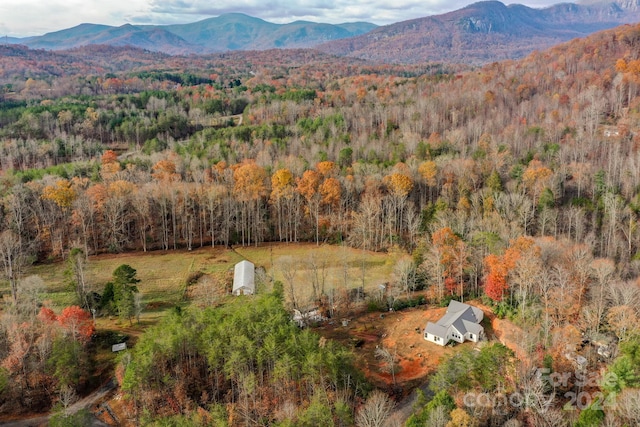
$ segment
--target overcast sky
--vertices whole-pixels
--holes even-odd
[[[159,24],[188,23],[230,12],[240,12],[276,23],[286,23],[298,20],[331,23],[366,21],[381,25],[442,13],[457,9],[476,1],[472,0],[250,0],[0,0],[0,36],[22,37],[42,34],[72,27],[82,23],[105,24],[115,26],[126,24]],[[560,1],[548,0],[525,0],[519,3],[534,7],[543,7]],[[503,1],[510,4],[515,1]]]

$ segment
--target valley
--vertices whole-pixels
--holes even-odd
[[[53,51],[10,45],[0,48],[0,421],[25,422],[30,416],[47,414],[51,426],[87,425],[98,414],[107,425],[190,426],[200,425],[351,426],[589,426],[638,424],[640,318],[640,25],[628,24],[574,39],[581,24],[567,29],[568,41],[558,45],[551,32],[536,26],[551,47],[514,54],[492,44],[494,33],[534,40],[523,25],[521,34],[507,26],[525,11],[532,26],[537,19],[529,9],[489,1],[448,17],[490,10],[503,21],[473,20],[465,27],[486,53],[455,39],[465,59],[448,50],[434,63],[399,39],[380,35],[394,26],[377,27],[376,54],[360,39],[339,56],[308,48],[228,51],[198,55],[171,54],[128,46],[90,45]],[[246,289],[256,294],[231,295],[236,263],[253,262]],[[446,311],[462,300],[485,319],[454,316]],[[425,340],[424,325],[446,319],[435,330],[444,343]],[[105,392],[101,407],[79,408],[77,402]],[[416,61],[395,61],[390,45]]]

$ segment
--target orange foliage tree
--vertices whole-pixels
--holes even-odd
[[[180,175],[176,171],[176,165],[174,161],[168,160],[160,160],[153,166],[152,171],[152,176],[157,180],[163,182],[174,182],[180,180]]]
[[[307,204],[307,213],[315,222],[315,231],[316,243],[319,244],[319,209],[321,200],[321,196],[319,190],[321,176],[318,172],[311,170],[306,170],[301,178],[297,179],[297,190],[304,198]]]
[[[386,186],[389,193],[390,207],[389,217],[392,221],[389,228],[393,231],[393,234],[398,235],[402,234],[403,230],[403,223],[406,204],[408,196],[413,188],[413,181],[407,174],[399,172],[394,172],[384,177],[383,182]],[[396,168],[400,169],[397,164]]]
[[[333,208],[337,208],[339,205],[341,197],[341,185],[337,178],[328,178],[319,186],[319,191],[322,197],[322,203]]]
[[[297,220],[296,216],[297,204],[295,201],[295,190],[293,174],[285,167],[274,172],[271,178],[271,187],[270,202],[276,214],[278,233],[280,241],[292,241],[296,240],[296,229]]]
[[[334,175],[337,171],[338,170],[337,166],[334,162],[330,161],[323,161],[316,164],[316,171],[325,177],[329,177]]]
[[[485,257],[484,262],[486,270],[485,287],[485,294],[493,300],[497,302],[503,300],[505,291],[509,290],[508,279],[508,275],[515,267],[518,261],[522,256],[530,251],[534,251],[537,255],[539,248],[535,246],[535,242],[531,237],[521,236],[511,242],[510,246],[502,256],[491,254]]]
[[[262,197],[267,194],[267,189],[265,183],[266,176],[266,171],[261,167],[252,161],[247,161],[235,169],[233,173],[234,184],[233,193],[241,206],[240,217],[242,243],[254,241],[256,245],[261,238],[260,228],[262,215],[261,214]]]
[[[103,154],[101,158],[101,175],[104,180],[108,180],[112,178],[121,169],[120,164],[117,159],[117,154],[112,150],[106,150]]]
[[[494,254],[486,255],[484,262],[487,273],[485,280],[485,294],[494,301],[498,302],[502,300],[505,292],[508,288],[507,278],[508,272],[506,265],[502,256],[498,256]]]
[[[450,227],[443,227],[432,234],[432,243],[439,257],[438,261],[442,268],[442,272],[445,285],[451,294],[456,293],[459,289],[459,296],[464,297],[464,277],[465,271],[469,266],[468,253],[466,243],[458,236],[453,231]]]

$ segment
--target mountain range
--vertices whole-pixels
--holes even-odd
[[[597,31],[640,21],[640,0],[617,0],[613,2],[586,0],[581,3],[564,3],[540,9],[514,4],[507,6],[499,1],[482,1],[449,13],[410,20],[379,27],[367,22],[347,23],[337,25],[298,21],[287,24],[276,24],[243,14],[231,13],[189,24],[156,26],[127,24],[119,27],[93,24],[82,24],[72,28],[24,39],[4,38],[5,43],[22,44],[35,49],[60,50],[95,44],[118,46],[130,46],[173,55],[200,54],[240,50],[264,50],[276,48],[315,48],[329,54],[359,58],[378,62],[415,63],[434,61],[479,64],[500,60],[520,58],[534,50],[540,50],[574,38],[582,37]]]
[[[377,27],[373,24],[362,22],[340,24],[336,25],[303,21],[298,21],[287,24],[276,24],[240,13],[231,13],[188,24],[156,26],[127,24],[117,27],[93,24],[81,24],[71,28],[23,39],[6,39],[6,41],[38,49],[60,50],[95,44],[103,44],[115,46],[131,46],[171,54],[202,54],[238,50],[263,50],[275,48],[308,48],[327,41],[356,36],[368,32]]]
[[[588,35],[598,31],[640,21],[640,0],[621,0],[616,2],[592,2],[588,4],[563,3],[540,9],[536,9],[517,4],[507,6],[497,1],[483,1],[446,14],[405,21],[387,26],[377,28],[363,35],[320,45],[318,49],[331,54],[385,62],[415,63],[429,61],[479,64],[508,59],[520,58],[535,50],[542,50],[562,42]]]

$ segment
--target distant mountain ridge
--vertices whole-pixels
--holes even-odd
[[[240,13],[232,13],[188,24],[172,25],[125,25],[117,27],[104,25],[86,24],[40,36],[22,39],[4,38],[4,44],[23,44],[31,48],[53,50],[61,50],[97,44],[116,46],[130,46],[173,55],[190,54],[203,54],[241,50],[265,50],[277,48],[313,48],[332,55],[345,56],[378,62],[405,63],[440,62],[478,64],[523,57],[532,51],[545,49],[562,42],[623,24],[640,22],[640,0],[582,0],[578,3],[563,3],[540,9],[536,9],[518,4],[506,5],[498,1],[482,1],[452,12],[405,21],[380,27],[366,22],[346,23],[337,25],[298,21],[287,24],[276,24]]]
[[[287,24],[276,24],[240,13],[231,13],[189,24],[173,25],[135,25],[127,24],[117,27],[94,24],[84,24],[39,36],[20,39],[13,38],[6,41],[15,44],[22,44],[32,48],[60,50],[95,44],[122,46],[128,45],[154,51],[172,54],[199,54],[239,50],[264,50],[274,48],[305,48],[333,40],[360,35],[378,27],[374,24],[364,22],[346,23],[337,25],[300,21]]]
[[[377,28],[366,34],[347,39],[333,41],[319,46],[319,50],[332,54],[385,62],[414,63],[430,61],[480,64],[507,59],[519,59],[534,50],[544,49],[574,38],[583,37],[598,31],[640,21],[640,0],[622,0],[615,2],[592,2],[588,4],[562,3],[542,9],[536,9],[517,4],[507,6],[497,1],[478,2],[449,13],[406,21]]]

